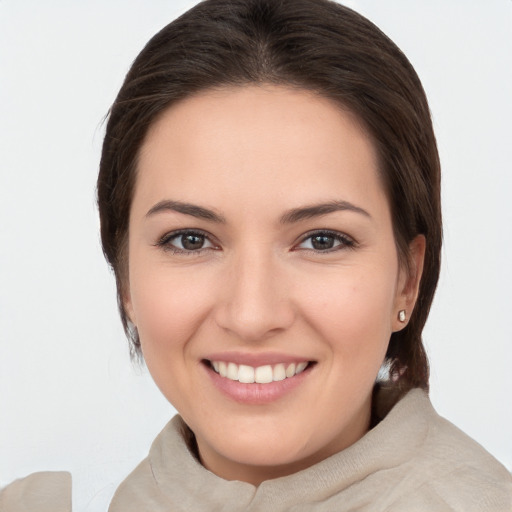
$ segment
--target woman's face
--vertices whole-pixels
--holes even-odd
[[[377,173],[377,158],[371,141],[352,114],[309,92],[274,86],[247,86],[200,93],[169,108],[151,128],[141,151],[129,230],[129,284],[125,307],[138,330],[145,360],[157,385],[195,433],[201,459],[205,467],[222,477],[256,483],[300,470],[337,452],[358,440],[368,430],[372,389],[392,332],[402,327],[396,318],[400,309],[412,309],[410,280],[399,267],[388,202]]]

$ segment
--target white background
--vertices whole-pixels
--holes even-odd
[[[94,189],[103,131],[102,121],[134,57],[155,32],[196,2],[190,1],[139,0],[81,1],[0,0],[0,486],[36,470],[68,470],[73,473],[75,511],[102,511],[118,483],[146,454],[151,442],[174,412],[144,371],[132,368],[116,309],[114,282],[100,251]],[[445,235],[442,279],[424,337],[432,364],[431,398],[438,411],[479,441],[511,470],[512,466],[512,388],[512,0],[355,0],[345,3],[369,17],[401,47],[417,69],[429,97],[442,158]]]

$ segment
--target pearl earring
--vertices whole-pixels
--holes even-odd
[[[404,323],[406,319],[406,311],[404,310],[400,310],[398,314],[398,320],[402,323]]]

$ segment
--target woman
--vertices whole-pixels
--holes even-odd
[[[112,508],[142,507],[150,495],[157,503],[198,510],[233,502],[233,509],[288,510],[293,507],[360,508],[367,502],[374,509],[489,509],[510,502],[510,479],[506,472],[433,412],[427,399],[428,367],[420,337],[438,279],[441,236],[438,157],[426,99],[417,76],[401,52],[371,24],[348,9],[323,1],[276,2],[215,0],[200,4],[154,36],[134,63],[110,113],[98,183],[103,248],[116,274],[121,315],[135,353],[141,353],[157,385],[181,415],[157,439],[149,456],[117,492]],[[382,383],[374,385],[382,363],[389,366]],[[445,453],[457,446],[453,459]],[[489,483],[480,473],[494,475]]]
[[[427,104],[418,78],[401,52],[376,27],[346,8],[319,0],[273,2],[209,0],[197,6],[156,35],[137,58],[112,108],[106,132],[98,186],[103,248],[116,276],[121,315],[135,354],[142,354],[157,385],[180,413],[155,441],[150,454],[117,491],[110,510],[204,510],[365,510],[505,510],[510,506],[511,486],[509,473],[478,446],[435,414],[428,400],[428,365],[420,337],[438,279],[441,236],[438,157]]]

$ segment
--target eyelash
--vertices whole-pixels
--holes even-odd
[[[345,249],[353,249],[357,247],[357,244],[355,240],[347,235],[336,231],[328,230],[316,230],[315,231],[306,233],[301,239],[298,245],[302,244],[308,240],[313,238],[316,236],[321,236],[332,237],[335,241],[340,243],[338,245],[328,249],[324,250],[319,250],[312,248],[307,248],[301,249],[317,253],[329,253]]]
[[[189,256],[194,255],[198,255],[207,250],[215,249],[215,250],[219,249],[216,247],[209,234],[201,230],[193,229],[181,229],[183,230],[174,231],[166,234],[158,240],[155,246],[160,247],[165,251],[169,251],[175,254],[185,255]],[[204,247],[194,250],[189,250],[181,249],[172,245],[171,242],[185,235],[189,235],[201,237],[212,244],[212,247]]]
[[[192,229],[184,229],[167,233],[161,237],[154,245],[174,254],[187,255],[187,256],[198,255],[208,250],[218,250],[219,248],[212,240],[210,235],[202,230]],[[300,250],[310,251],[316,254],[329,253],[345,249],[353,249],[357,247],[356,241],[350,237],[340,232],[328,230],[317,230],[315,231],[306,233],[300,240],[300,242],[294,246],[293,251]],[[211,247],[202,247],[198,249],[194,249],[188,250],[179,248],[172,245],[171,242],[185,235],[189,235],[201,237],[210,243]],[[297,247],[316,236],[320,236],[331,237],[340,244],[325,250],[320,250],[312,248],[305,248],[301,249]]]

